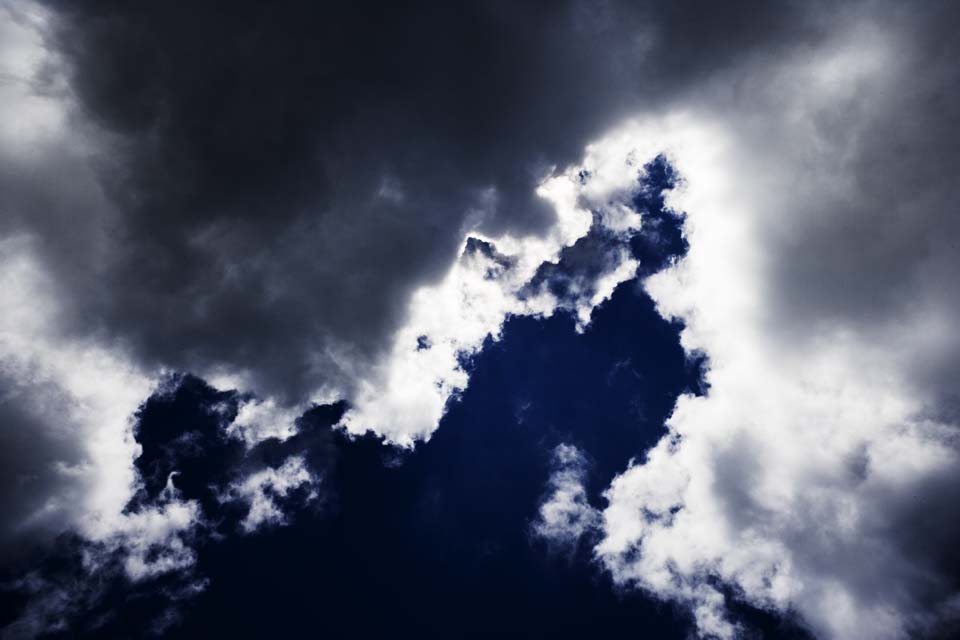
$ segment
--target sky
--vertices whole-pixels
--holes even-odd
[[[0,638],[170,637],[601,637],[860,640],[945,639],[960,635],[960,284],[958,193],[960,90],[960,8],[952,2],[513,2],[145,3],[0,0]]]

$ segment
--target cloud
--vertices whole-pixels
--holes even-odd
[[[645,287],[665,316],[684,320],[684,348],[708,355],[707,396],[680,398],[661,442],[610,484],[597,554],[615,580],[690,605],[703,637],[735,637],[738,628],[726,605],[732,597],[784,613],[795,612],[819,638],[909,638],[951,624],[960,587],[954,540],[959,530],[960,443],[953,383],[943,376],[956,362],[957,289],[944,284],[945,270],[960,267],[950,241],[956,221],[956,188],[941,172],[960,161],[945,115],[957,107],[957,97],[945,92],[957,74],[946,53],[954,46],[940,26],[952,20],[943,7],[908,16],[893,8],[843,23],[824,46],[721,76],[681,110],[634,124],[597,145],[626,154],[636,142],[662,144],[685,184],[667,199],[685,214],[689,253],[681,263],[646,279]]]
[[[106,539],[96,548],[96,552],[114,555],[120,550],[124,559],[123,565],[127,575],[133,582],[172,572],[178,572],[191,568],[196,560],[196,555],[188,541],[200,519],[199,503],[180,500],[171,477],[159,501],[155,506],[125,513]]]
[[[30,238],[14,237],[0,241],[1,298],[5,312],[0,320],[0,382],[0,413],[4,417],[3,444],[3,498],[6,516],[0,544],[4,556],[38,541],[46,541],[67,528],[75,528],[97,541],[111,535],[121,518],[121,511],[132,493],[135,477],[132,461],[138,451],[131,432],[131,419],[136,408],[151,389],[155,381],[130,364],[121,349],[96,343],[67,340],[57,333],[55,321],[59,310],[51,281],[36,260]]]
[[[548,481],[547,495],[539,508],[538,518],[532,523],[531,528],[534,535],[552,543],[564,546],[576,545],[584,535],[595,530],[600,520],[600,513],[590,505],[585,486],[588,463],[584,453],[572,445],[563,443],[554,448],[552,455],[553,470]]]
[[[242,480],[230,486],[228,496],[232,499],[243,500],[249,504],[249,510],[240,524],[244,531],[250,533],[266,525],[282,525],[286,523],[286,517],[276,500],[286,498],[293,492],[305,487],[307,491],[306,502],[316,499],[317,494],[313,487],[321,481],[308,470],[302,457],[292,455],[279,468],[267,468],[248,475]]]
[[[115,511],[89,513],[80,507],[80,524],[71,524],[76,533],[62,533],[37,566],[32,565],[16,579],[4,583],[1,588],[28,600],[16,619],[2,629],[3,637],[32,637],[59,631],[96,634],[101,624],[118,625],[117,618],[132,615],[138,625],[153,628],[158,635],[177,623],[195,596],[204,591],[209,580],[199,562],[204,550],[238,531],[251,533],[264,527],[287,524],[287,514],[322,505],[326,495],[321,489],[321,475],[335,468],[332,426],[343,413],[342,405],[316,407],[298,420],[298,433],[285,439],[268,438],[250,447],[231,426],[241,400],[236,392],[219,391],[189,375],[172,375],[162,379],[151,396],[138,407],[131,431],[138,449],[131,487],[115,487],[127,500]],[[96,528],[81,527],[92,516],[99,516]],[[142,601],[136,608],[128,606],[131,599]]]
[[[300,431],[297,417],[314,402],[350,401],[343,425],[354,434],[372,430],[404,446],[429,437],[469,377],[467,362],[510,316],[573,312],[582,326],[615,285],[639,271],[663,315],[684,321],[684,347],[709,356],[708,396],[679,400],[664,440],[610,485],[597,554],[615,579],[691,605],[704,635],[731,636],[736,629],[723,604],[731,597],[799,616],[826,638],[904,637],[928,629],[956,605],[957,465],[959,273],[955,122],[960,114],[953,6],[934,3],[922,6],[728,3],[712,14],[681,4],[569,3],[537,7],[493,3],[468,8],[296,7],[238,3],[230,13],[198,5],[186,21],[176,8],[7,2],[0,7],[0,304],[0,417],[3,421],[3,554],[70,528],[127,557],[130,578],[190,566],[187,536],[213,495],[176,474],[196,441],[224,454],[213,485],[242,487],[264,522],[279,512],[270,494],[317,476],[322,438]],[[169,370],[191,371],[235,393],[215,429],[232,420],[247,449],[230,448],[230,432],[172,440],[175,456],[148,455],[139,468],[131,416]],[[684,181],[669,203],[687,214],[683,237],[648,234],[639,259],[621,244],[634,228],[656,229],[656,218],[626,208],[640,168],[664,151]],[[630,115],[636,119],[596,143],[587,144]],[[678,265],[669,260],[686,241],[690,252]]]
[[[17,616],[0,630],[4,639],[32,638],[61,633],[94,632],[112,618],[126,599],[155,600],[140,611],[141,617],[138,623],[160,633],[178,619],[180,602],[203,591],[207,581],[195,577],[197,527],[202,523],[198,501],[184,501],[170,480],[166,487],[155,504],[124,512],[112,523],[109,535],[93,540],[89,537],[64,535],[43,563],[16,579],[3,583],[3,590],[27,599]]]

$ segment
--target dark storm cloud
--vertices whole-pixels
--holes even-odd
[[[21,223],[42,233],[74,311],[70,330],[102,329],[125,340],[145,362],[206,373],[218,367],[251,374],[255,391],[297,401],[326,382],[347,383],[327,349],[349,354],[352,368],[367,362],[400,320],[409,290],[446,270],[467,225],[478,223],[484,231],[537,232],[553,216],[532,192],[549,168],[576,161],[586,142],[642,104],[656,104],[716,70],[814,35],[813,23],[788,6],[736,4],[707,12],[695,5],[592,3],[309,3],[153,4],[51,3],[55,16],[51,45],[63,55],[79,115],[101,128],[98,176],[115,210],[103,224],[107,249],[100,253],[62,250],[78,225],[44,225],[41,214]]]

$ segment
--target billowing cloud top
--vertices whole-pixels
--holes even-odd
[[[287,523],[287,505],[323,502],[323,470],[301,420],[314,403],[338,402],[335,421],[349,434],[373,433],[408,448],[434,434],[452,401],[469,386],[469,359],[498,337],[509,317],[571,313],[580,332],[618,284],[638,278],[664,318],[683,321],[682,343],[690,356],[709,358],[708,394],[679,398],[662,441],[623,471],[596,505],[582,486],[589,453],[564,444],[534,529],[540,537],[588,541],[615,581],[690,605],[703,636],[732,637],[738,631],[724,604],[734,596],[762,608],[797,612],[814,634],[827,638],[897,638],[937,630],[957,613],[960,564],[950,542],[960,533],[958,403],[960,298],[956,172],[960,169],[957,10],[952,4],[727,3],[713,10],[684,3],[415,4],[309,3],[153,4],[6,1],[0,7],[0,454],[0,560],[15,560],[29,541],[71,530],[106,554],[121,554],[131,580],[180,570],[194,563],[191,536],[217,504],[243,504],[242,531]],[[208,381],[212,431],[199,430],[234,466],[194,492],[179,480],[192,441],[133,432],[152,390],[163,396],[179,371]],[[263,464],[257,450],[284,446]]]

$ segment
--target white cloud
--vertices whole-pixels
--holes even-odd
[[[540,506],[538,518],[532,523],[532,532],[537,536],[549,542],[565,546],[576,545],[583,536],[597,527],[600,520],[600,513],[589,504],[585,486],[587,470],[587,459],[577,447],[567,444],[561,444],[554,448],[552,456],[553,470],[549,479],[547,495]]]
[[[845,640],[913,637],[953,608],[960,473],[960,433],[941,384],[929,384],[947,360],[956,358],[957,295],[936,275],[958,258],[938,237],[953,227],[951,186],[922,180],[922,170],[910,165],[917,148],[878,158],[872,141],[904,117],[894,96],[912,82],[911,50],[898,35],[862,23],[840,33],[820,50],[800,52],[783,63],[752,67],[742,77],[720,79],[741,84],[739,93],[708,90],[671,115],[637,121],[594,146],[625,157],[637,142],[667,151],[686,184],[669,202],[687,214],[688,257],[680,264],[645,281],[663,315],[684,319],[683,345],[710,356],[707,397],[681,396],[661,442],[611,483],[603,516],[603,537],[595,551],[616,580],[690,605],[702,636],[726,638],[737,635],[716,580],[756,606],[797,613],[818,637]],[[880,177],[898,175],[903,182],[889,191],[862,169],[869,164]],[[935,141],[920,139],[932,159],[942,152]]]
[[[197,558],[191,543],[194,530],[201,520],[200,508],[197,501],[182,501],[173,485],[171,477],[157,504],[142,508],[135,512],[122,514],[114,524],[109,536],[99,540],[99,544],[89,549],[86,556],[89,569],[94,572],[102,561],[97,557],[105,551],[109,554],[122,551],[124,559],[124,570],[131,580],[138,581],[169,573],[191,569]]]
[[[238,437],[246,442],[250,446],[268,438],[287,439],[296,433],[295,421],[304,411],[300,408],[294,408],[283,406],[270,397],[264,400],[253,398],[241,402],[237,416],[229,426],[228,431],[230,435]],[[220,381],[215,387],[231,389],[239,386]]]
[[[321,480],[309,471],[302,456],[289,456],[280,467],[264,469],[253,473],[230,486],[226,498],[243,500],[249,504],[249,509],[241,524],[245,532],[250,533],[265,525],[283,525],[287,523],[285,513],[277,502],[277,498],[285,498],[298,489],[305,486],[309,489],[308,502],[317,498],[317,488]]]

